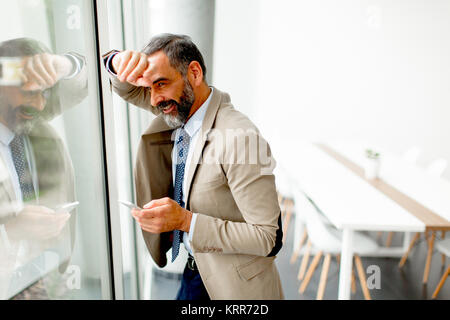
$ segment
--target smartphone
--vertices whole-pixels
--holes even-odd
[[[22,58],[18,57],[0,57],[0,86],[18,86],[22,85],[22,80],[21,75],[23,70],[22,63]]]
[[[77,201],[75,202],[67,203],[60,205],[55,208],[55,212],[58,213],[71,213],[72,210],[76,208],[79,204],[79,202]]]
[[[131,209],[133,209],[144,210],[138,206],[137,205],[125,200],[118,200],[119,203]]]

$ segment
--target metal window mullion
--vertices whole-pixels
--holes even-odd
[[[116,173],[117,167],[115,157],[114,116],[112,106],[112,95],[110,89],[109,79],[104,68],[102,67],[101,52],[105,52],[109,49],[108,26],[108,16],[102,13],[107,12],[107,0],[96,0],[94,3],[96,17],[97,55],[97,65],[99,77],[100,87],[102,118],[104,156],[107,184],[107,197],[108,201],[107,205],[108,211],[110,247],[112,268],[113,290],[113,298],[120,300],[124,300],[123,273],[123,264],[120,219],[120,213],[117,200],[118,198],[118,191],[117,187],[118,181]]]

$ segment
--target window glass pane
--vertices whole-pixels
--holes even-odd
[[[16,1],[0,0],[0,299],[92,299],[111,298],[109,258],[101,128],[97,72],[97,61],[95,45],[92,2],[79,0],[24,0]]]

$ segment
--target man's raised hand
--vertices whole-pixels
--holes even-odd
[[[151,83],[148,78],[143,77],[144,73],[148,74],[151,66],[148,60],[148,56],[141,52],[129,50],[125,50],[117,54],[113,58],[112,63],[114,70],[117,74],[117,78],[122,82],[127,82],[133,85],[138,86],[150,87]]]

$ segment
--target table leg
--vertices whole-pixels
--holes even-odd
[[[404,265],[405,264],[410,252],[413,248],[416,242],[420,237],[420,233],[418,232],[417,232],[414,237],[410,244],[409,244],[408,248],[402,257],[399,263],[399,268],[402,268]]]
[[[339,289],[338,300],[350,300],[351,296],[351,278],[352,272],[353,250],[353,246],[352,246],[354,231],[350,229],[343,229],[343,236],[341,252],[341,260],[339,280]]]
[[[436,298],[438,294],[445,282],[447,278],[450,273],[450,266],[449,266],[443,275],[441,279],[432,296],[433,300],[434,299]]]
[[[428,281],[429,274],[430,272],[430,268],[432,257],[434,245],[434,242],[436,234],[433,230],[431,233],[431,237],[428,240],[428,250],[426,262],[423,279],[423,283],[426,284]]]

